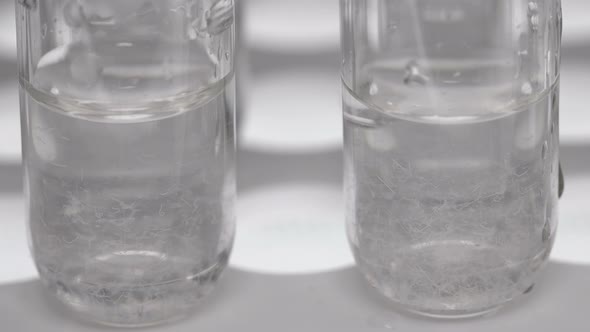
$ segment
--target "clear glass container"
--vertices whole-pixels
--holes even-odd
[[[343,101],[345,129],[345,183],[348,235],[358,265],[371,284],[401,308],[424,315],[439,317],[469,317],[492,311],[529,290],[550,254],[557,225],[559,128],[558,124],[561,9],[560,0],[341,0]]]
[[[19,72],[21,92],[23,149],[30,246],[42,281],[61,302],[84,318],[108,325],[135,326],[152,325],[187,315],[212,288],[227,263],[234,237],[235,166],[233,57],[234,53],[233,0],[17,0]]]

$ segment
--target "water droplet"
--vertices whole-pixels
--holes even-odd
[[[129,42],[120,42],[115,45],[118,47],[125,47],[125,48],[129,47],[133,47],[134,45],[133,43]]]
[[[52,87],[50,91],[51,94],[56,95],[56,96],[60,94],[60,92],[58,88],[56,87]]]
[[[33,9],[35,9],[37,5],[37,1],[35,0],[18,0],[18,3],[30,10]]]
[[[389,100],[385,103],[389,106],[393,106],[395,104],[391,101]]]
[[[394,32],[398,30],[398,27],[396,23],[394,22],[390,22],[387,27],[390,31]]]
[[[461,76],[462,74],[462,73],[458,71],[459,72],[455,72],[453,75],[454,78],[457,78]]]
[[[525,95],[531,95],[533,91],[533,90],[532,86],[530,82],[526,82],[522,85],[521,89],[521,93]]]
[[[378,94],[379,92],[379,88],[377,84],[373,82],[370,86],[369,90],[369,94],[372,96],[374,96]]]
[[[408,85],[412,83],[425,84],[429,81],[428,77],[426,75],[422,74],[421,69],[416,60],[411,60],[406,66],[406,71],[404,79],[404,84]]]
[[[546,141],[545,141],[542,148],[542,159],[545,160],[547,159],[548,146],[548,142]]]
[[[225,52],[225,58],[228,62],[230,59],[230,53],[229,52]]]

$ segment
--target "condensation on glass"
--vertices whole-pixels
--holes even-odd
[[[559,75],[561,28],[561,6],[558,0],[341,0],[343,101],[345,128],[345,182],[348,234],[358,265],[371,284],[401,308],[425,315],[441,317],[464,317],[487,313],[514,299],[530,289],[551,251],[557,224]]]
[[[234,87],[233,78],[234,12],[232,0],[17,0],[17,11],[23,147],[30,246],[42,281],[61,302],[84,318],[110,325],[143,326],[176,319],[191,312],[203,296],[210,292],[227,263],[234,236],[235,169],[234,164]]]

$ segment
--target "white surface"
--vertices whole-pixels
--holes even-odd
[[[570,63],[564,61],[561,73],[560,108],[560,129],[561,141],[564,143],[578,143],[590,140],[590,112],[587,106],[589,103],[588,94],[585,88],[590,86],[590,47],[587,56],[588,62],[583,66]]]
[[[0,271],[0,287],[4,284],[20,280],[24,280],[35,277],[37,274],[29,254],[24,212],[25,213],[22,195],[2,193],[0,191],[0,210],[2,214],[0,224],[0,260],[1,264]]]
[[[341,185],[309,184],[294,183],[262,187],[242,194],[238,202],[238,235],[235,243],[232,263],[235,267],[254,272],[276,274],[304,274],[324,272],[352,265],[353,259],[347,243],[343,226],[344,216],[344,208]]]
[[[280,152],[299,152],[328,150],[337,148],[342,145],[342,125],[341,112],[340,81],[337,72],[312,70],[304,68],[299,68],[281,71],[255,79],[248,89],[246,99],[247,105],[243,125],[240,129],[241,144],[250,149]]]
[[[20,160],[21,152],[20,121],[18,87],[16,79],[14,81],[0,82],[0,163],[5,162],[14,162]]]
[[[0,0],[0,57],[16,58],[16,27],[15,18],[14,1],[8,0]]]
[[[244,17],[246,28],[244,35],[246,45],[251,48],[273,50],[288,50],[298,52],[314,52],[327,49],[337,49],[339,45],[340,13],[338,0],[246,0],[244,6]]]
[[[590,1],[584,0],[562,0],[563,16],[563,41],[566,45],[586,42],[590,37]]]

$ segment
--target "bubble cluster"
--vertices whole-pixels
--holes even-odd
[[[539,28],[540,21],[539,12],[539,8],[537,3],[530,1],[528,5],[528,10],[529,24],[532,31],[537,31]]]

